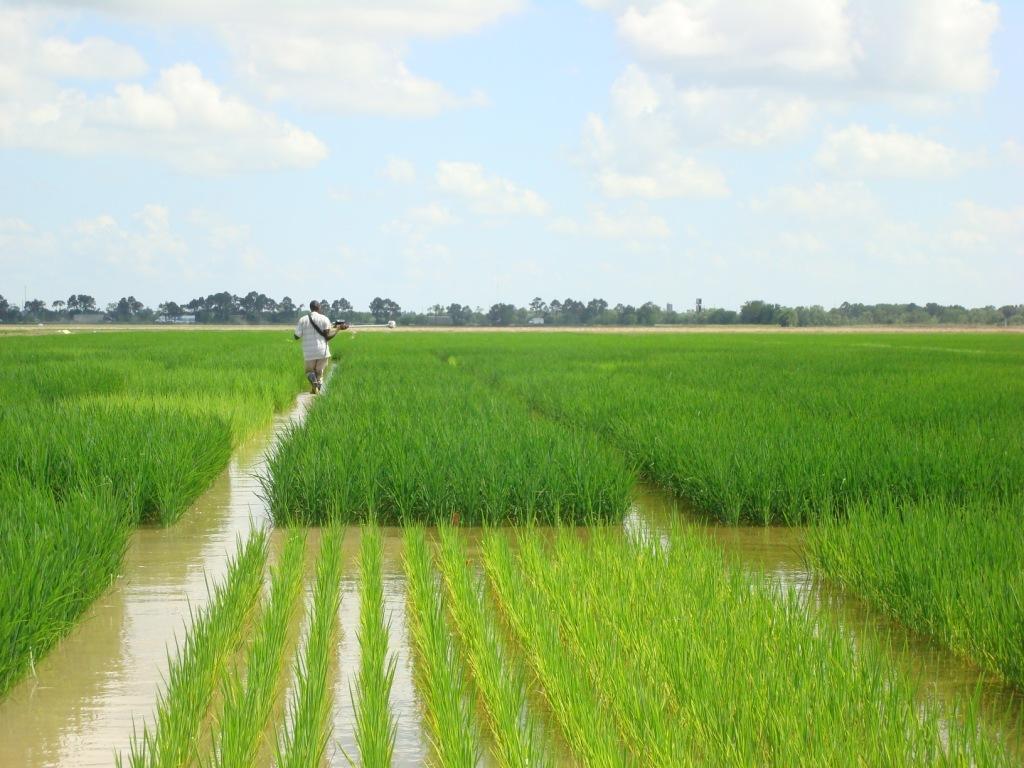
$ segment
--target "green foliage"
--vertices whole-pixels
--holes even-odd
[[[306,537],[304,531],[292,530],[288,534],[280,562],[271,571],[270,595],[252,637],[242,678],[242,670],[237,668],[226,679],[223,688],[224,706],[214,733],[213,765],[219,768],[249,768],[256,764],[265,730],[278,697],[280,678],[284,663],[291,624],[296,615],[301,591]]]
[[[270,477],[264,480],[275,523],[317,524],[325,520],[355,521],[372,518],[385,522],[459,520],[465,524],[505,521],[593,520],[621,516],[628,506],[633,477],[622,457],[587,431],[562,427],[532,414],[522,403],[489,389],[429,350],[433,342],[414,337],[361,336],[343,348],[345,363],[333,376],[325,396],[309,414],[304,425],[283,440],[270,463]]]
[[[415,654],[415,680],[421,697],[424,720],[433,750],[432,764],[444,768],[471,768],[476,765],[480,750],[478,734],[470,700],[465,691],[463,666],[452,648],[451,637],[444,616],[443,599],[436,582],[427,541],[422,527],[410,527],[405,530],[404,540],[405,548],[404,558],[407,581],[410,632]]]
[[[546,534],[524,530],[519,536],[516,557],[501,534],[492,534],[484,541],[484,556],[490,580],[537,675],[566,738],[581,762],[592,765],[848,765],[853,758],[862,765],[1010,765],[1012,759],[970,719],[970,712],[947,712],[921,705],[918,690],[870,638],[857,644],[826,616],[808,613],[798,594],[724,560],[720,551],[699,533],[679,528],[649,539],[630,540],[618,530],[593,529],[586,539],[566,530],[553,545],[545,545]],[[620,754],[616,736],[628,751]]]
[[[389,627],[384,618],[382,561],[383,547],[380,531],[375,524],[363,526],[360,554],[360,627],[359,631],[360,665],[357,683],[358,702],[353,695],[356,718],[356,738],[363,767],[391,766],[397,729],[397,724],[390,710],[390,695],[396,667],[396,656],[387,654]]]
[[[338,614],[341,596],[342,554],[343,528],[332,527],[324,530],[321,540],[321,547],[316,566],[316,577],[312,598],[311,619],[302,656],[296,664],[296,685],[290,700],[287,722],[278,735],[276,750],[276,765],[280,768],[306,768],[320,765],[325,754],[330,732],[330,714],[333,701],[332,689],[329,679],[329,671],[338,636]]]
[[[440,558],[450,613],[461,640],[461,647],[481,698],[493,742],[493,755],[498,765],[508,768],[537,767],[553,764],[547,749],[539,735],[539,726],[535,715],[527,709],[525,675],[518,658],[511,653],[504,643],[494,608],[487,600],[481,584],[471,575],[467,547],[453,528],[445,527],[440,530],[441,539]]]
[[[301,380],[301,369],[286,336],[212,333],[136,333],[0,338],[0,495],[6,502],[0,516],[0,565],[11,586],[0,597],[0,696],[73,625],[75,619],[115,576],[132,526],[140,522],[172,523],[223,469],[235,444],[270,419],[273,412],[292,402]]]
[[[194,616],[183,644],[179,646],[177,657],[170,665],[166,690],[159,696],[154,726],[145,725],[141,735],[134,733],[128,761],[131,768],[176,768],[190,764],[197,758],[197,743],[215,691],[223,676],[228,660],[241,643],[243,629],[262,587],[267,551],[266,533],[258,529],[244,544],[240,541],[224,582],[216,586],[207,607]],[[116,761],[120,767],[123,758],[119,755]]]
[[[830,521],[810,531],[808,546],[812,561],[833,579],[850,587],[911,626],[938,637],[955,652],[968,657],[1024,688],[1024,536],[1020,532],[1024,498],[1001,503],[980,500],[958,505],[940,502],[913,503],[884,500],[856,503],[843,519]]]

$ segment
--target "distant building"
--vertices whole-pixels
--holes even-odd
[[[155,320],[156,323],[163,324],[196,324],[196,315],[192,314],[187,315],[170,316],[166,315],[158,316]]]
[[[544,325],[545,321],[543,317],[539,316],[529,318],[528,323],[530,325]]]
[[[667,303],[666,306],[666,312],[670,313],[674,311],[674,307],[672,303]]]
[[[702,313],[702,299],[697,297],[696,302],[695,309],[698,314]]]

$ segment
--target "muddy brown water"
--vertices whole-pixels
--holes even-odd
[[[174,647],[189,625],[190,611],[207,603],[207,582],[222,579],[236,540],[256,525],[267,525],[267,513],[256,475],[265,468],[266,454],[289,425],[301,422],[309,401],[304,395],[293,410],[276,418],[271,429],[240,446],[226,469],[175,527],[138,530],[132,537],[121,575],[64,640],[0,704],[0,766],[39,768],[46,766],[111,766],[116,753],[128,749],[133,728],[150,721]],[[764,572],[803,595],[810,609],[837,618],[856,640],[869,634],[881,636],[895,663],[920,680],[923,699],[949,703],[978,690],[981,719],[1008,732],[1024,714],[1024,695],[925,637],[909,631],[854,597],[813,576],[803,557],[803,530],[791,528],[733,527],[700,522],[653,487],[640,486],[624,526],[655,532],[681,513],[746,567]],[[406,623],[401,531],[384,529],[384,598],[396,671],[390,702],[397,722],[396,766],[420,766],[428,759],[430,747],[422,727]],[[348,766],[346,754],[357,759],[351,691],[355,690],[359,661],[358,527],[346,531],[340,636],[333,676],[334,704],[329,765]],[[317,531],[310,531],[307,558],[309,573],[319,544]],[[478,533],[467,529],[473,552]],[[1019,732],[1010,739],[1020,749]],[[272,553],[281,545],[274,535]]]

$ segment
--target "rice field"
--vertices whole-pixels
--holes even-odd
[[[115,578],[132,529],[139,524],[171,525],[222,470],[238,442],[270,421],[274,413],[293,403],[302,373],[291,367],[293,348],[243,334],[145,335],[125,334],[0,338],[0,569],[0,697],[72,628],[79,615]]]
[[[646,336],[416,333],[339,338],[325,394],[269,448],[253,529],[167,650],[167,671],[112,758],[122,765],[388,765],[485,766],[846,765],[1014,765],[1019,763],[1024,617],[1020,524],[1024,511],[1024,337],[1010,335]],[[33,607],[50,592],[70,596],[50,609],[69,627],[91,598],[58,565],[78,541],[93,547],[81,564],[99,584],[116,574],[132,527],[157,521],[170,526],[210,480],[187,488],[116,462],[126,449],[114,437],[48,469],[51,450],[34,446],[27,419],[9,433],[24,452],[0,448],[26,469],[0,473],[4,497],[20,500],[6,527],[12,562],[38,564],[46,582],[12,578],[7,604]],[[266,370],[244,404],[228,405],[236,389],[196,396],[122,372],[128,385],[107,390],[98,347],[82,354],[83,390],[44,397],[21,384],[0,397],[35,408],[63,408],[84,437],[106,400],[126,439],[142,441],[148,419],[198,467],[197,451],[213,451],[203,426],[215,422],[227,437],[221,467],[240,439],[293,399],[302,382],[295,350],[270,334],[239,334],[238,347]],[[926,674],[897,662],[887,633],[858,625],[815,597],[819,582],[924,635],[1007,685],[995,717],[980,687],[937,695]],[[796,526],[807,580],[783,578],[724,549],[702,529],[708,519],[732,526]],[[638,502],[642,482],[674,498],[676,510],[648,519]],[[177,383],[202,381],[201,351],[176,349],[163,350],[188,370]],[[178,435],[156,417],[169,411],[194,420]],[[156,356],[127,336],[106,345]],[[107,554],[100,544],[119,530],[121,545]],[[85,470],[110,459],[115,477]]]

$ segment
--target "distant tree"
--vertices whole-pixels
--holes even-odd
[[[616,316],[617,323],[623,325],[633,325],[637,324],[638,320],[636,312],[636,308],[631,305],[625,305],[620,303],[615,306],[613,310]]]
[[[401,314],[401,307],[395,302],[389,298],[374,297],[369,306],[370,312],[378,323],[382,323],[392,320],[397,320]]]
[[[637,323],[643,325],[653,325],[661,321],[662,314],[662,308],[653,302],[645,302],[637,311]]]
[[[541,297],[536,297],[529,303],[529,311],[535,315],[544,315],[548,310],[548,306]]]
[[[780,305],[776,304],[770,304],[760,300],[746,301],[741,307],[740,312],[740,322],[746,324],[774,324],[778,322],[777,318],[777,314],[781,309]]]
[[[25,302],[23,307],[25,315],[29,315],[36,319],[39,319],[40,315],[46,308],[46,302],[39,299],[34,299]]]
[[[585,307],[584,318],[585,322],[590,323],[599,322],[602,316],[608,309],[608,302],[603,299],[595,298],[589,301]]]
[[[463,326],[471,324],[474,319],[474,312],[470,305],[464,305],[457,303],[451,303],[446,309],[446,313],[452,320],[452,324],[458,326]]]
[[[58,299],[51,302],[51,306],[54,311],[60,314],[66,306],[66,302],[62,300]]]
[[[10,307],[9,303],[3,295],[0,295],[0,314],[6,314]]]
[[[497,326],[508,326],[513,324],[516,319],[516,308],[514,305],[505,303],[498,303],[493,305],[487,313],[487,318],[490,324]]]
[[[161,303],[158,308],[160,312],[168,317],[175,318],[183,314],[182,307],[175,302],[171,301],[169,302]]]
[[[339,316],[353,311],[353,307],[347,299],[343,298],[340,298],[333,301],[330,306],[332,313]]]

